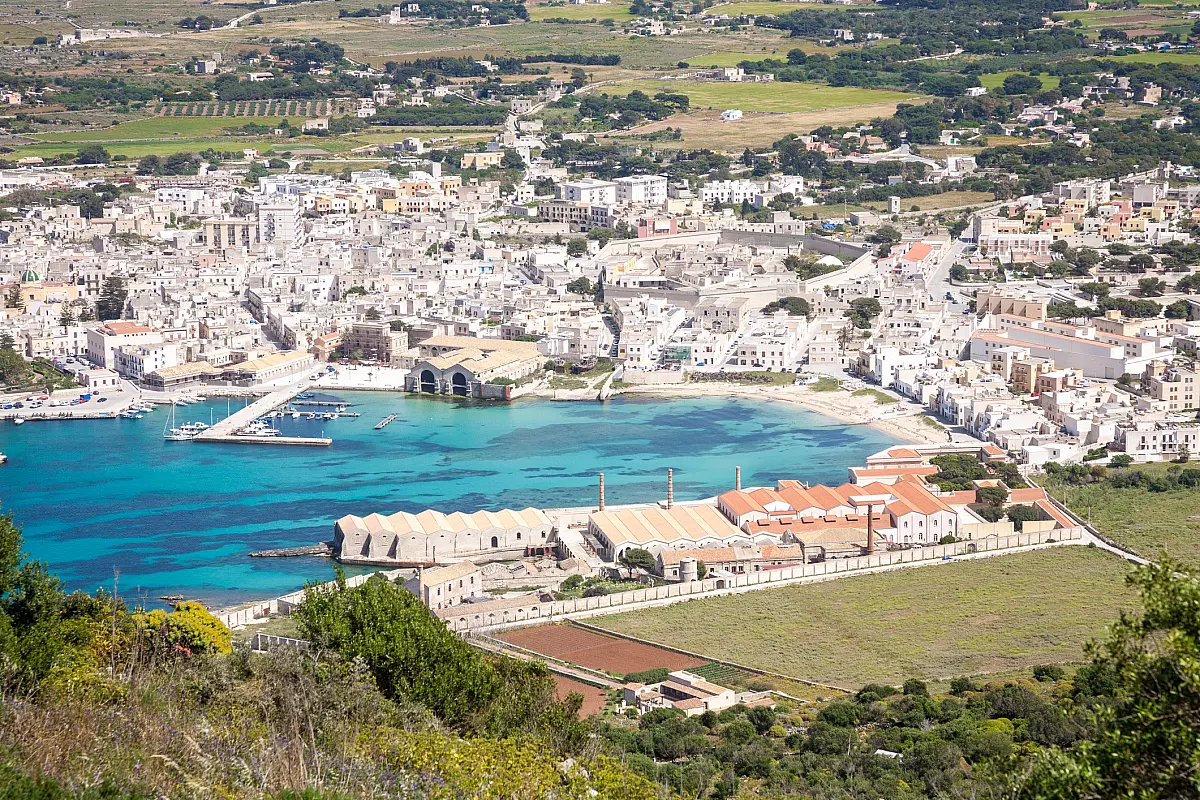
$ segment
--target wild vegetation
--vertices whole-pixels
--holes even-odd
[[[575,713],[580,698],[558,701],[543,666],[481,655],[444,628],[410,593],[380,579],[353,590],[340,586],[315,594],[300,614],[301,630],[317,642],[313,650],[254,655],[244,647],[231,648],[228,630],[200,606],[186,602],[169,611],[131,609],[110,593],[66,593],[45,565],[24,556],[20,531],[10,517],[1,517],[0,536],[0,795],[4,800],[178,798],[456,798],[651,798],[653,786],[603,754]]]

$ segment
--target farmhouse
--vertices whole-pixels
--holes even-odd
[[[683,711],[686,716],[698,715],[710,710],[721,711],[734,705],[738,700],[736,693],[731,689],[714,684],[690,672],[680,671],[669,673],[665,681],[653,684],[630,683],[623,686],[623,698],[625,705],[637,709],[639,714],[659,708],[672,708]]]
[[[404,588],[418,596],[425,605],[432,610],[439,610],[471,601],[471,599],[484,596],[482,574],[478,566],[468,560],[445,566],[419,570],[417,574],[404,583]]]

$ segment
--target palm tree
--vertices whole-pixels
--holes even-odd
[[[837,341],[840,351],[840,355],[844,355],[848,344],[856,338],[852,325],[848,323],[840,330],[837,336]]]

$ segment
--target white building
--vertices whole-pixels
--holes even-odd
[[[743,202],[755,203],[762,194],[762,186],[755,182],[743,179],[736,180],[713,181],[702,186],[700,191],[702,200],[707,203],[741,204]]]
[[[263,243],[275,243],[287,246],[295,245],[301,240],[304,230],[301,212],[298,204],[281,197],[264,203],[258,208],[258,240]]]
[[[616,202],[626,204],[637,204],[651,206],[660,206],[666,202],[668,182],[667,177],[655,175],[638,175],[618,178],[614,181],[616,188]]]
[[[617,184],[593,178],[584,178],[579,180],[566,182],[559,185],[562,200],[593,205],[611,204],[616,202],[617,196]]]

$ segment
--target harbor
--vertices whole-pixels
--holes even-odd
[[[299,395],[306,393],[308,385],[304,384],[272,392],[210,426],[191,437],[191,441],[209,443],[262,444],[293,446],[326,447],[332,445],[333,439],[324,436],[316,437],[284,436],[261,420],[280,408],[286,406]],[[341,403],[329,403],[341,407]]]
[[[846,467],[897,441],[871,427],[846,425],[785,404],[738,398],[634,399],[618,397],[603,406],[533,399],[514,404],[456,403],[373,392],[314,391],[323,399],[350,400],[361,418],[324,422],[284,417],[275,421],[285,435],[316,436],[337,426],[333,447],[198,447],[161,438],[170,405],[160,405],[142,421],[82,421],[61,425],[0,425],[0,448],[11,460],[0,468],[4,508],[25,520],[26,547],[34,558],[47,560],[70,588],[89,591],[112,584],[114,567],[120,570],[120,592],[152,603],[163,594],[180,594],[218,607],[288,593],[309,580],[332,580],[335,564],[317,557],[249,557],[249,553],[308,546],[331,538],[336,520],[347,514],[406,511],[585,506],[594,501],[596,472],[606,472],[608,502],[614,506],[659,500],[666,468],[675,468],[675,489],[681,496],[706,497],[726,488],[735,462],[749,485],[769,484],[774,478],[800,475],[813,482],[843,482]],[[177,425],[209,422],[239,411],[242,402],[205,391],[206,400],[174,407]],[[393,412],[399,415],[383,432],[373,425]],[[246,425],[274,402],[239,416]],[[348,577],[375,568],[343,565]],[[285,394],[275,410],[287,411]]]

